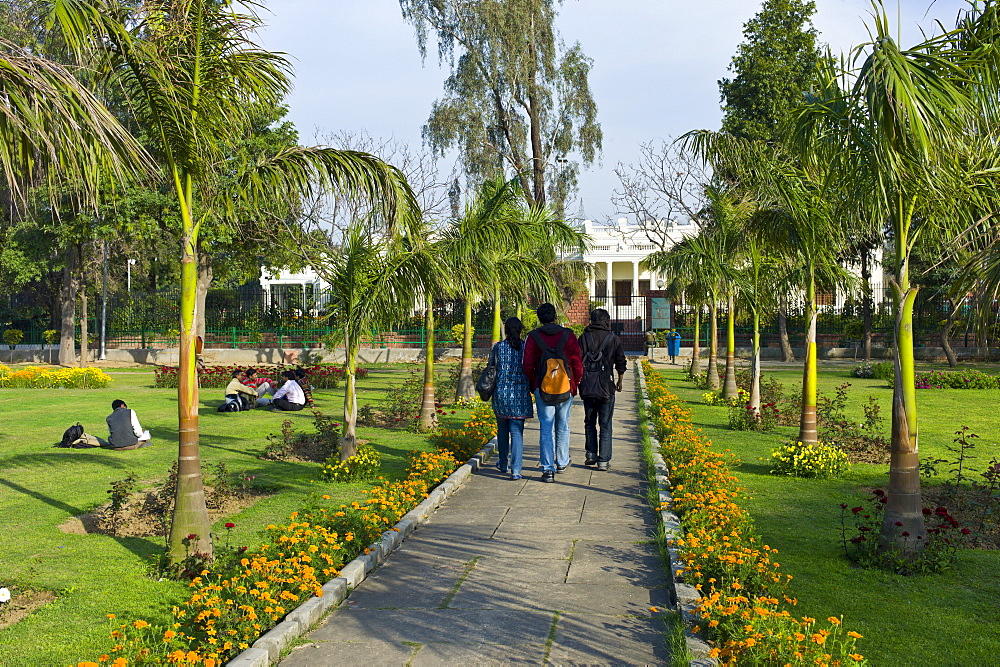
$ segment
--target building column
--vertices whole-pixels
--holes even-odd
[[[592,299],[594,296],[596,288],[597,272],[597,264],[595,261],[592,265],[591,273],[587,281],[588,299]]]
[[[639,261],[633,261],[632,264],[633,269],[632,284],[632,297],[639,296]]]

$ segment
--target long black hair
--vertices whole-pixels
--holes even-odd
[[[504,323],[504,328],[506,335],[505,339],[514,350],[521,350],[523,343],[521,336],[523,329],[523,324],[519,318],[513,316],[506,319]]]

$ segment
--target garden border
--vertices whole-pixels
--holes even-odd
[[[303,635],[324,617],[327,612],[345,599],[365,578],[388,558],[410,534],[426,521],[429,515],[457,490],[487,461],[491,458],[496,447],[495,436],[464,464],[457,469],[391,528],[383,533],[381,539],[369,546],[366,553],[357,557],[342,568],[339,575],[322,586],[323,596],[311,598],[286,615],[285,619],[255,641],[253,645],[226,663],[230,667],[268,667],[277,662],[283,652],[293,640]]]
[[[670,594],[674,610],[680,614],[684,629],[684,638],[687,649],[692,658],[689,664],[693,667],[705,667],[718,664],[717,659],[709,657],[710,646],[702,637],[692,632],[690,628],[699,621],[694,612],[701,598],[701,594],[694,586],[684,583],[681,573],[686,564],[680,559],[679,551],[670,541],[683,538],[683,529],[678,516],[670,509],[660,509],[658,514],[662,524],[669,554],[670,575],[669,580]],[[649,428],[648,420],[652,403],[648,397],[646,382],[641,360],[636,360],[634,364],[637,380],[637,393],[647,419],[643,427],[649,440],[654,468],[654,477],[652,482],[661,507],[672,504],[671,487],[669,477],[669,471],[659,450],[660,444]]]

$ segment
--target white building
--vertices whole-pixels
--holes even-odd
[[[640,262],[660,248],[647,236],[641,225],[629,224],[628,218],[618,218],[615,223],[602,224],[589,220],[582,221],[582,228],[591,238],[591,248],[582,258],[595,268],[588,281],[588,292],[597,301],[614,297],[623,302],[634,296],[645,296],[648,292],[662,287],[663,276],[640,269]],[[666,248],[686,237],[697,233],[697,227],[690,221],[677,223],[664,221],[663,230],[656,233],[658,238],[666,238],[669,242]]]

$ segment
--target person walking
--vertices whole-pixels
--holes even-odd
[[[569,448],[569,419],[573,401],[583,371],[579,345],[576,337],[571,330],[555,323],[556,309],[551,303],[543,303],[538,307],[536,314],[541,325],[530,333],[525,343],[523,369],[535,397],[540,429],[539,448],[543,482],[555,482],[555,472],[565,470],[571,463]]]
[[[497,440],[499,455],[497,467],[501,473],[509,473],[511,481],[522,479],[523,435],[525,420],[533,416],[530,385],[523,368],[524,342],[521,337],[524,324],[516,317],[508,317],[504,323],[505,339],[495,344],[491,352],[490,364],[496,365],[496,383],[491,402],[497,424]]]
[[[621,339],[610,330],[611,316],[605,309],[594,309],[590,315],[590,325],[586,327],[579,340],[583,363],[583,377],[578,388],[584,404],[584,423],[586,456],[585,465],[590,466],[596,465],[598,470],[609,470],[612,456],[613,440],[612,424],[616,393],[622,391],[626,361]],[[618,378],[616,383],[613,378],[613,371],[617,371]]]

